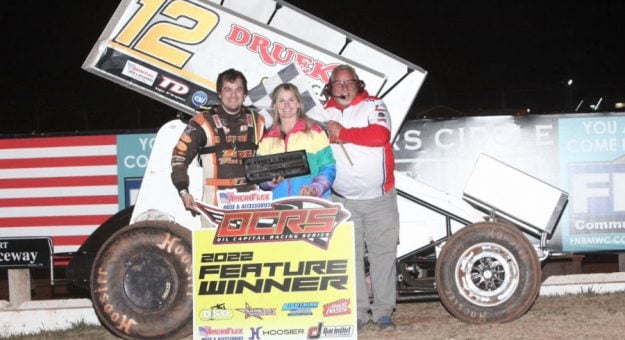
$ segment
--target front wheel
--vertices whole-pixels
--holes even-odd
[[[540,262],[532,245],[520,231],[511,225],[493,222],[483,222],[465,227],[450,237],[443,247],[436,265],[435,273],[437,289],[442,303],[450,313],[462,321],[475,324],[509,322],[522,316],[534,303],[539,293],[541,274]]]
[[[112,333],[127,339],[147,339],[179,338],[192,334],[192,268],[191,231],[172,222],[160,221],[144,221],[122,228],[108,239],[97,254],[91,273],[91,291],[95,311],[101,321]]]

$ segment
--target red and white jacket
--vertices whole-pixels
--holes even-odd
[[[331,143],[334,156],[336,160],[337,175],[332,188],[338,194],[348,199],[371,199],[380,197],[394,188],[394,159],[392,147],[390,142],[391,126],[390,116],[385,105],[382,100],[363,91],[346,107],[340,110],[340,105],[332,98],[326,103],[325,112],[327,120],[333,120],[342,124],[344,128],[340,132],[339,138],[343,143],[342,147],[339,143]]]

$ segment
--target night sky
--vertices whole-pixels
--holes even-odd
[[[589,105],[603,98],[598,111],[614,111],[614,102],[625,101],[625,2],[621,1],[402,1],[335,1],[291,0],[292,4],[427,70],[428,76],[413,106],[412,112],[435,105],[444,105],[459,111],[499,113],[529,107],[532,113],[572,112],[581,101],[579,112],[591,112]],[[12,134],[131,129],[153,129],[175,116],[174,109],[82,70],[80,66],[118,5],[118,1],[46,1],[25,0],[4,2],[0,17],[3,41],[0,135]],[[570,78],[574,81],[570,88],[566,83]]]

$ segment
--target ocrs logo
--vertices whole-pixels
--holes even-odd
[[[340,204],[310,197],[295,197],[273,201],[270,209],[226,211],[199,202],[198,206],[202,213],[218,227],[213,243],[218,244],[278,241],[302,241],[310,243],[323,249],[327,249],[332,233],[335,227],[350,217],[349,212]]]

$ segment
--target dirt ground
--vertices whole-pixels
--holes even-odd
[[[359,339],[407,339],[612,339],[623,338],[625,314],[625,293],[600,295],[596,294],[576,295],[560,297],[540,297],[530,311],[518,320],[509,323],[488,325],[469,325],[458,320],[449,314],[439,302],[400,304],[394,316],[399,329],[395,332],[382,333],[372,331],[364,332]]]
[[[359,335],[359,339],[382,340],[403,339],[554,339],[612,339],[623,338],[625,314],[625,293],[616,293],[612,294],[588,294],[557,297],[539,297],[535,304],[526,315],[515,321],[503,324],[483,325],[471,325],[461,322],[450,315],[438,301],[430,302],[405,302],[399,304],[394,315],[398,328],[395,332],[383,332],[368,330]],[[21,337],[18,339],[68,339],[72,340],[97,339],[117,339],[102,327],[89,327],[63,332],[53,332],[35,336]]]

